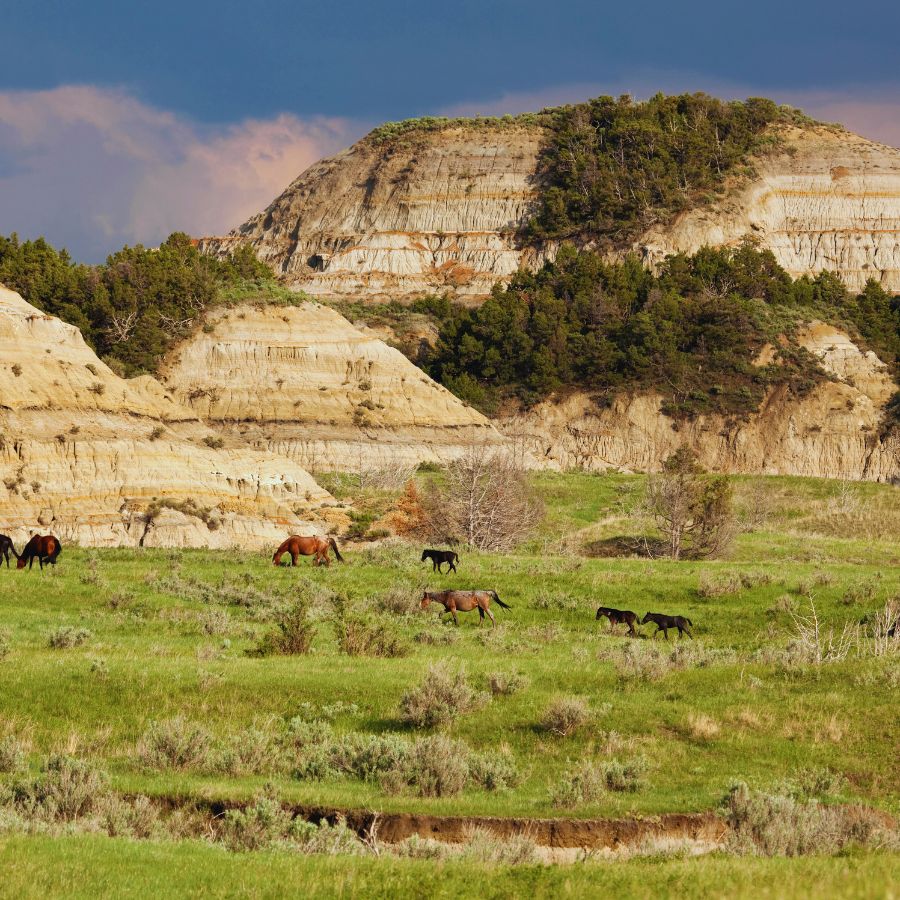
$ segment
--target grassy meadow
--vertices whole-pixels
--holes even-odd
[[[782,478],[736,478],[742,531],[724,560],[682,561],[601,555],[648,532],[639,510],[645,483],[642,477],[540,474],[534,480],[548,508],[541,530],[513,555],[462,553],[458,575],[436,575],[419,557],[421,546],[394,539],[376,546],[344,546],[346,565],[272,568],[269,553],[65,548],[55,569],[0,572],[0,792],[39,772],[53,753],[89,760],[115,795],[145,795],[173,805],[194,797],[241,803],[265,793],[287,803],[401,812],[538,817],[616,817],[716,810],[733,784],[830,803],[858,803],[900,815],[898,655],[878,655],[865,635],[877,612],[900,593],[900,492],[897,487]],[[467,867],[421,860],[321,857],[255,850],[240,858],[193,839],[172,844],[90,835],[25,837],[0,816],[0,867],[19,859],[16,878],[0,894],[58,893],[72,881],[87,895],[118,887],[156,866],[145,893],[164,877],[176,890],[265,895],[267,871],[278,870],[281,887],[304,884],[310,895],[421,892],[424,869],[440,874],[445,896],[467,894]],[[576,867],[489,867],[484,895],[590,893],[598,887],[640,897],[675,890],[680,894],[803,895],[822,871],[833,873],[834,896],[875,896],[898,880],[897,857],[891,853],[811,860],[706,857],[594,862]],[[494,588],[512,610],[493,608],[498,627],[479,627],[476,613],[460,614],[459,629],[417,606],[422,589],[443,587]],[[693,620],[695,641],[653,638],[651,625],[635,640],[593,618],[597,605],[684,615]],[[408,691],[433,687],[444,679],[468,699],[436,726],[415,727],[402,712]],[[286,611],[300,599],[314,633],[307,654],[268,653]],[[471,772],[443,790],[416,769],[416,755],[441,752],[470,758]],[[797,621],[814,611],[819,621],[819,643],[800,642]],[[391,495],[371,490],[353,497],[363,506],[387,508]],[[406,778],[390,762],[417,741]],[[584,790],[584,771],[600,772],[600,788]],[[455,743],[427,744],[435,736]]]

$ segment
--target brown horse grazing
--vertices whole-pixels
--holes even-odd
[[[486,613],[494,628],[495,620],[489,608],[492,599],[501,607],[507,610],[512,608],[502,601],[495,591],[445,590],[436,592],[424,591],[421,603],[421,608],[426,610],[432,601],[444,605],[444,611],[441,616],[448,612],[452,613],[454,624],[459,625],[457,611],[467,612],[477,608],[479,612],[479,628],[483,622]]]
[[[14,557],[19,558],[11,538],[5,535],[0,535],[0,565],[2,565],[2,559],[5,559],[7,568],[9,568],[9,556],[11,552]]]
[[[333,537],[323,538],[315,536],[304,536],[292,535],[281,544],[273,556],[273,565],[280,565],[283,554],[289,553],[291,557],[291,565],[296,567],[299,556],[314,556],[314,565],[324,564],[329,567],[330,563],[328,554],[329,546],[333,551],[338,561],[345,562]]]
[[[608,618],[611,627],[617,624],[627,624],[630,636],[638,636],[634,626],[635,626],[638,617],[634,612],[603,607],[597,608],[596,619],[597,620],[604,616]]]
[[[38,558],[41,570],[45,561],[54,565],[62,549],[58,538],[52,535],[34,535],[25,546],[21,554],[17,558],[17,569],[24,569],[27,563],[30,570],[34,558]]]

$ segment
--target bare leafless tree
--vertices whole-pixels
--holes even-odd
[[[471,445],[464,454],[448,464],[445,482],[432,484],[425,495],[423,504],[431,537],[448,542],[460,542],[479,550],[507,550],[521,542],[543,517],[543,507],[531,489],[520,457],[506,450],[496,450],[484,445]]]
[[[664,463],[662,472],[649,478],[647,492],[647,509],[665,538],[667,553],[672,559],[680,559],[685,552],[694,557],[708,557],[722,554],[737,533],[737,523],[733,513],[731,484],[727,476],[712,476],[704,473],[692,452],[683,446]]]
[[[108,331],[111,340],[115,343],[121,343],[127,341],[137,323],[138,313],[136,309],[126,315],[122,315],[112,314],[110,321],[110,325]]]

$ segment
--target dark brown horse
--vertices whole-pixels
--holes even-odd
[[[663,614],[647,612],[641,621],[641,625],[651,622],[657,625],[657,630],[652,637],[655,637],[661,631],[663,631],[665,640],[668,640],[668,629],[677,629],[680,637],[685,633],[693,640],[693,636],[690,629],[694,625],[689,618],[681,616],[671,616]]]
[[[445,563],[449,563],[448,574],[450,571],[457,572],[455,563],[459,561],[459,555],[453,551],[447,551],[432,549],[424,549],[422,553],[421,561],[431,558],[433,566],[433,571],[437,571],[442,574],[441,566]]]
[[[17,559],[17,569],[24,569],[27,561],[28,568],[31,569],[34,558],[38,558],[41,570],[45,562],[55,565],[61,550],[59,539],[52,535],[34,535],[25,546]]]
[[[444,611],[441,616],[448,612],[452,613],[454,624],[459,625],[457,611],[467,612],[477,608],[479,612],[479,628],[483,622],[486,613],[494,627],[495,619],[489,608],[492,599],[499,606],[505,609],[512,608],[502,601],[495,591],[453,590],[445,590],[436,592],[425,591],[421,601],[421,608],[426,610],[432,601],[444,605]]]
[[[14,557],[19,558],[11,538],[5,535],[0,535],[0,565],[2,565],[2,559],[5,559],[7,567],[9,569],[9,557],[11,552]]]
[[[291,557],[291,565],[296,567],[299,556],[314,556],[314,565],[330,565],[330,560],[328,555],[329,547],[333,550],[338,561],[345,562],[333,537],[323,538],[315,536],[304,536],[292,535],[281,544],[273,556],[273,565],[280,565],[283,554],[289,553]]]
[[[637,621],[637,615],[631,611],[602,607],[597,608],[596,619],[597,620],[604,616],[608,618],[611,627],[618,624],[623,624],[627,625],[631,636],[638,636],[634,626]]]

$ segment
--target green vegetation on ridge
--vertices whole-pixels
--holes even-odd
[[[128,376],[156,372],[167,350],[202,324],[204,311],[213,304],[227,299],[282,296],[288,292],[274,281],[271,271],[258,260],[250,247],[238,247],[230,258],[221,261],[201,253],[186,234],[174,233],[157,249],[126,247],[110,256],[104,265],[90,266],[75,263],[65,250],[57,251],[43,239],[21,242],[15,234],[0,238],[0,283],[19,293],[27,302],[78,327],[87,342],[106,363]]]
[[[655,390],[665,397],[665,411],[677,418],[712,412],[743,416],[757,409],[768,387],[781,383],[800,397],[824,375],[815,359],[803,349],[778,342],[800,322],[819,318],[847,328],[886,363],[900,380],[900,298],[889,295],[873,280],[853,298],[838,277],[829,273],[792,280],[769,251],[746,244],[736,249],[702,249],[692,256],[673,255],[655,275],[632,256],[619,263],[608,263],[597,253],[562,246],[556,260],[535,273],[520,271],[505,288],[496,286],[487,302],[474,309],[436,298],[419,301],[412,309],[434,314],[441,325],[437,345],[417,359],[430,374],[463,399],[488,411],[509,394],[531,404],[561,388],[580,387],[608,400],[621,390]],[[755,366],[752,359],[766,342],[776,347],[777,358],[769,365]]]

